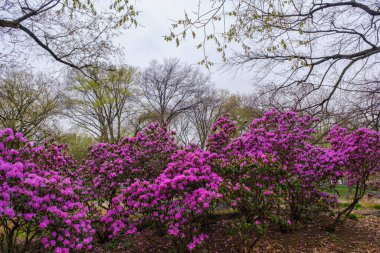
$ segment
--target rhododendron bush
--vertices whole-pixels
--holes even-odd
[[[126,137],[119,144],[99,143],[92,146],[86,160],[81,168],[79,173],[84,180],[85,187],[82,193],[85,202],[89,209],[89,215],[93,223],[98,239],[102,242],[109,240],[115,232],[115,228],[109,226],[105,214],[111,210],[112,201],[122,189],[127,187],[136,180],[153,180],[166,168],[170,157],[178,148],[174,141],[174,135],[165,129],[161,129],[158,124],[149,124],[143,131],[138,133],[136,137]]]
[[[1,222],[0,226],[1,252],[23,252],[28,250],[34,238],[38,239],[45,249],[52,249],[56,252],[69,252],[69,250],[90,250],[93,231],[90,220],[86,216],[86,211],[77,194],[81,187],[79,181],[75,181],[67,175],[73,165],[72,161],[64,154],[61,146],[55,147],[32,147],[32,143],[26,143],[26,139],[19,133],[14,134],[10,128],[0,132],[0,208]]]
[[[255,158],[251,156],[236,158],[219,165],[216,170],[224,179],[223,183],[221,184],[220,191],[223,195],[223,200],[233,208],[238,210],[246,222],[262,226],[267,225],[274,213],[275,208],[278,214],[281,203],[282,205],[281,195],[284,190],[284,185],[278,182],[279,178],[286,178],[286,171],[281,170],[280,166],[269,157]]]
[[[331,144],[331,149],[338,153],[342,160],[341,165],[341,172],[347,181],[349,187],[353,189],[354,193],[351,203],[347,207],[342,210],[339,210],[334,223],[331,228],[333,231],[343,216],[348,216],[363,196],[371,189],[376,192],[379,193],[380,186],[378,181],[370,180],[376,177],[373,177],[380,172],[380,133],[369,129],[362,128],[350,133],[346,129],[336,126],[332,130],[329,134],[328,139]]]
[[[220,153],[222,161],[216,169],[227,179],[234,194],[239,193],[243,196],[236,196],[239,200],[231,202],[244,210],[249,213],[247,218],[251,220],[256,219],[263,219],[263,215],[269,219],[274,213],[282,215],[271,218],[278,221],[289,220],[301,220],[310,217],[310,213],[314,213],[314,211],[327,210],[329,206],[333,204],[334,198],[322,191],[328,181],[340,175],[336,165],[340,158],[335,156],[334,151],[310,145],[311,136],[315,131],[311,126],[314,120],[307,116],[301,116],[293,112],[282,113],[275,111],[270,111],[261,118],[255,120],[251,123],[249,131],[232,140],[226,145],[223,140],[224,147]],[[225,123],[222,127],[231,128],[231,123]],[[222,129],[217,134],[231,131]],[[261,204],[257,204],[252,199],[256,199]],[[265,203],[271,199],[273,203]],[[245,203],[252,204],[249,208]],[[274,196],[278,196],[275,201]]]
[[[228,114],[226,117],[222,117],[217,120],[212,126],[211,128],[212,134],[209,135],[207,141],[207,149],[212,152],[219,154],[221,154],[224,150],[224,149],[229,143],[233,137],[236,137],[237,132],[236,123],[228,118]]]
[[[269,111],[263,117],[254,120],[247,131],[239,135],[236,129],[236,124],[227,117],[220,118],[212,127],[212,133],[208,138],[206,150],[199,149],[194,144],[184,147],[177,145],[174,134],[156,124],[150,124],[134,137],[126,137],[119,144],[99,143],[91,146],[86,159],[80,162],[70,158],[64,145],[47,143],[43,146],[35,146],[24,138],[21,133],[13,133],[11,129],[0,130],[0,209],[1,221],[0,236],[2,252],[26,251],[35,247],[57,252],[92,251],[92,242],[103,243],[111,239],[125,240],[126,236],[133,236],[137,233],[143,234],[147,229],[171,240],[171,245],[181,252],[194,251],[203,247],[208,241],[210,217],[215,215],[215,208],[237,212],[239,233],[252,227],[258,238],[272,225],[286,230],[296,222],[311,222],[321,215],[334,215],[333,228],[345,216],[349,214],[364,195],[371,189],[372,194],[379,190],[376,179],[380,166],[380,133],[367,129],[361,129],[351,132],[339,127],[334,127],[326,139],[328,148],[312,144],[315,131],[313,118],[290,112]],[[336,208],[337,199],[330,191],[342,178],[355,191],[352,202],[347,208],[340,210]]]
[[[222,180],[217,174],[212,171],[212,168],[216,155],[209,152],[196,149],[198,150],[181,150],[177,152],[171,157],[171,161],[163,172],[152,182],[138,180],[120,194],[114,201],[117,211],[125,214],[124,217],[131,217],[131,210],[144,215],[136,221],[137,223],[150,222],[161,232],[169,234],[178,249],[182,250],[187,249],[191,250],[202,244],[207,237],[203,232],[204,226],[207,222],[207,217],[211,212],[215,206],[216,200],[222,196],[218,191],[218,187]],[[130,233],[137,230],[131,227],[122,225],[128,229],[124,233]],[[111,218],[110,220],[119,223],[118,219]],[[109,212],[115,214],[114,209]]]

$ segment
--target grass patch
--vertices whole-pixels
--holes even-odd
[[[359,219],[358,215],[354,214],[355,213],[350,213],[347,217],[352,220],[358,221],[357,220]]]
[[[376,204],[371,207],[378,210],[380,210],[380,204]]]
[[[350,204],[351,203],[342,202],[338,204],[339,208],[345,208],[349,206]],[[362,204],[358,203],[355,205],[355,209],[357,210],[362,208],[363,207]]]
[[[352,191],[351,190],[348,186],[344,185],[340,185],[336,186],[333,190],[333,193],[337,194],[338,196],[343,197],[348,195],[352,195]]]

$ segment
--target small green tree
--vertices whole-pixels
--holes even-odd
[[[120,67],[113,71],[109,71],[97,69],[91,70],[91,78],[85,77],[77,73],[72,74],[69,87],[71,94],[68,104],[68,109],[66,113],[75,124],[89,133],[100,141],[116,143],[126,134],[126,128],[128,112],[128,103],[130,103],[132,95],[130,90],[134,84],[136,73],[135,69],[131,67]]]

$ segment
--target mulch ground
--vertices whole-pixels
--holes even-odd
[[[307,226],[301,229],[285,234],[276,232],[268,234],[261,242],[260,240],[258,247],[252,252],[283,252],[296,253],[300,252],[321,253],[338,252],[345,253],[352,252],[365,253],[367,252],[380,253],[380,218],[376,216],[366,216],[365,218],[361,218],[357,221],[349,220],[343,225],[339,226],[334,234],[328,233],[326,231],[323,227],[311,226]]]
[[[231,225],[230,221],[220,221],[210,227],[210,238],[206,248],[201,252],[213,252],[226,253],[233,252],[256,253],[261,252],[278,253],[282,252],[291,253],[329,253],[333,252],[346,253],[354,252],[361,253],[380,253],[380,212],[378,211],[367,213],[361,211],[362,214],[358,220],[348,220],[343,224],[338,227],[335,233],[328,233],[323,225],[319,224],[307,225],[299,225],[290,232],[286,233],[274,230],[268,231],[266,235],[257,242],[253,249],[244,248],[239,245],[239,237],[228,232]],[[170,242],[167,238],[158,236],[151,231],[145,231],[144,234],[140,234],[123,242],[116,243],[116,242],[103,245],[97,245],[95,248],[97,253],[112,253],[116,252],[120,253],[169,252],[175,252]]]

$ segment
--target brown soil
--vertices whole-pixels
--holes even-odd
[[[299,225],[290,232],[286,233],[274,230],[268,231],[266,235],[258,241],[256,245],[250,250],[246,247],[239,246],[239,237],[228,232],[228,229],[231,225],[230,221],[220,221],[216,224],[210,227],[210,236],[209,241],[206,247],[202,252],[217,252],[221,253],[238,252],[251,253],[265,252],[308,253],[328,253],[332,252],[347,253],[353,252],[362,253],[380,253],[380,217],[374,211],[369,215],[363,215],[357,220],[348,220],[339,226],[334,234],[326,232],[324,226],[320,224],[306,225]],[[122,242],[105,245],[99,245],[95,248],[97,253],[112,253],[110,252],[127,253],[162,252],[175,252],[168,238],[156,236],[152,231],[146,231],[143,233],[129,239],[128,243]],[[252,240],[256,239],[252,235]]]
[[[347,220],[345,224],[339,226],[334,234],[328,233],[326,231],[323,227],[308,226],[288,234],[274,233],[269,235],[258,245],[258,249],[252,252],[284,252],[295,253],[301,252],[320,253],[339,252],[343,253],[354,252],[363,253],[367,252],[380,253],[380,218],[375,216],[367,216],[356,221]]]

